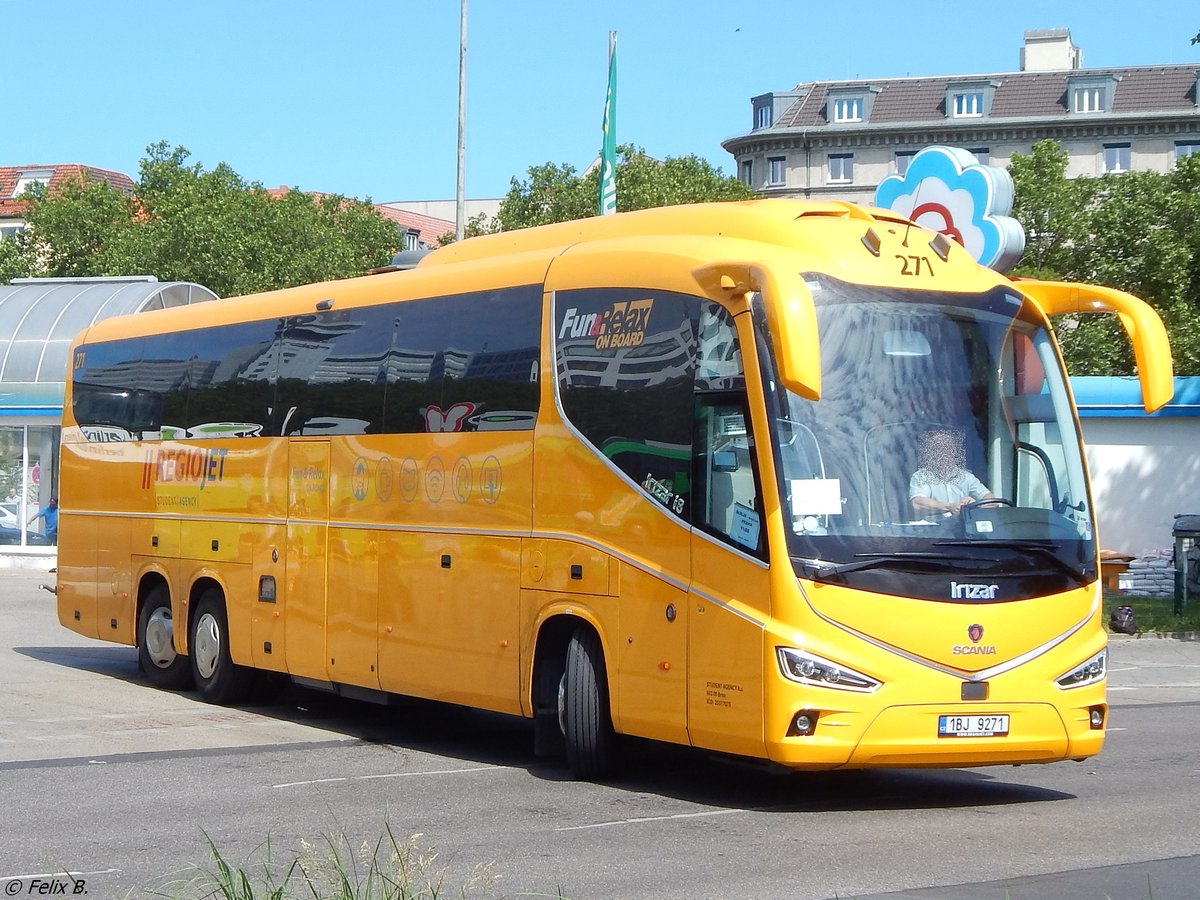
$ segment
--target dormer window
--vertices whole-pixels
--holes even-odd
[[[863,102],[861,97],[841,98],[833,101],[833,114],[832,121],[838,123],[861,122],[863,118]]]
[[[1111,112],[1117,81],[1115,76],[1068,77],[1068,109],[1073,114],[1091,114]]]
[[[42,170],[28,170],[20,172],[15,185],[11,197],[16,198],[25,193],[27,189],[38,186],[45,187],[53,175],[53,169],[46,169]]]
[[[945,110],[948,118],[981,118],[989,115],[993,96],[1000,82],[991,80],[965,83],[960,82],[947,85],[945,96]]]
[[[785,92],[772,92],[756,96],[751,98],[753,119],[753,131],[773,127],[777,120],[781,119],[789,108],[804,98],[804,93],[800,91],[789,91]]]
[[[836,88],[829,91],[826,100],[826,118],[832,124],[849,124],[869,121],[875,96],[881,91],[879,87],[859,87]]]
[[[957,93],[954,97],[954,114],[955,118],[974,117],[981,117],[983,113],[983,96],[982,92]]]
[[[1078,113],[1105,112],[1104,93],[1100,86],[1075,87],[1073,94],[1072,111]]]

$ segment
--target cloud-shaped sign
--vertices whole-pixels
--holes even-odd
[[[1021,225],[1010,216],[1013,198],[1013,181],[1006,170],[979,164],[971,153],[959,148],[932,145],[914,155],[904,176],[893,175],[884,179],[876,190],[875,205],[904,215],[923,227],[943,233],[959,242],[979,263],[1005,273],[1019,260],[1024,250],[1025,236]]]

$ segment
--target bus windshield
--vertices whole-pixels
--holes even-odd
[[[1096,578],[1092,515],[1078,432],[1058,354],[1041,316],[1014,288],[999,287],[978,295],[856,286],[820,274],[805,275],[816,307],[822,358],[822,396],[816,403],[783,389],[768,370],[768,405],[791,559],[801,577],[887,594],[953,602],[999,602],[1080,587]]]

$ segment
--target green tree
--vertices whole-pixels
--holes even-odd
[[[331,195],[318,199],[297,190],[275,198],[257,184],[246,182],[225,162],[208,171],[198,164],[187,165],[188,150],[161,142],[147,148],[132,195],[123,194],[102,181],[69,183],[63,190],[37,200],[30,211],[24,243],[16,249],[26,270],[36,275],[61,276],[152,274],[163,280],[195,281],[224,297],[355,275],[387,262],[399,243],[397,231],[370,203]],[[0,275],[9,268],[0,253]]]
[[[1016,188],[1014,215],[1027,230],[1027,252],[1015,275],[1095,283],[1115,287],[1139,296],[1155,307],[1168,326],[1177,374],[1200,374],[1200,328],[1196,325],[1200,304],[1200,159],[1183,158],[1171,173],[1140,172],[1066,179],[1066,154],[1051,140],[1034,146],[1032,157],[1015,156],[1010,167]],[[1060,316],[1054,324],[1073,374],[1132,374],[1134,366],[1131,349],[1115,316]]]
[[[754,196],[750,188],[735,178],[724,175],[705,160],[693,155],[656,160],[634,145],[619,145],[616,174],[618,211],[623,211],[699,202],[748,199]],[[528,180],[513,179],[495,221],[495,230],[510,230],[595,216],[599,174],[598,166],[581,175],[571,165],[548,163],[528,169]]]

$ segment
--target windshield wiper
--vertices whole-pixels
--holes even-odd
[[[948,564],[945,554],[927,551],[895,551],[897,552],[857,553],[855,561],[844,563],[827,563],[821,560],[793,558],[794,562],[805,568],[809,573],[822,577],[895,564],[909,563],[914,561],[927,562],[936,562],[940,568]]]
[[[1061,571],[1071,575],[1081,587],[1087,583],[1083,574],[1074,566],[1059,556],[1052,543],[1030,540],[993,540],[989,539],[977,540],[956,539],[950,540],[935,541],[933,546],[999,547],[1034,553],[1045,559],[1050,560]]]

